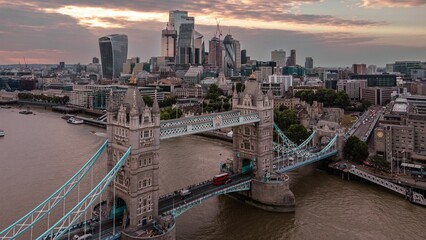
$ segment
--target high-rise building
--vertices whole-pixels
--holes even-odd
[[[128,46],[128,39],[126,35],[120,34],[113,34],[99,38],[100,54],[101,55],[102,71],[104,78],[111,79],[119,77],[120,73],[122,72],[123,66],[127,58]]]
[[[233,76],[235,64],[235,51],[234,40],[230,34],[229,34],[227,35],[226,35],[223,41],[224,49],[225,53],[224,60],[224,72],[226,76]]]
[[[93,57],[92,62],[93,63],[99,63],[99,58],[95,57]]]
[[[308,71],[308,69],[313,69],[313,58],[311,57],[306,57],[305,62],[305,67]]]
[[[276,66],[279,67],[284,67],[286,63],[286,52],[284,50],[280,49],[281,50],[275,50],[271,52],[271,61],[276,62]]]
[[[290,55],[288,59],[287,60],[287,64],[285,65],[290,66],[296,66],[296,50],[292,49],[290,52]]]
[[[200,33],[198,31],[194,31],[194,63],[197,65],[203,65],[205,60],[204,59],[205,55],[204,36]]]
[[[234,43],[235,57],[235,61],[234,74],[236,74],[240,73],[241,69],[241,48],[240,43],[239,41],[234,39]]]
[[[180,27],[178,37],[178,46],[177,59],[176,63],[179,64],[185,64],[185,65],[194,63],[194,36],[195,32],[194,27],[194,23],[184,23],[180,25]]]
[[[182,11],[177,10],[169,12],[169,21],[168,26],[172,29],[176,31],[176,50],[175,55],[176,59],[176,63],[181,64],[186,64],[191,63],[184,60],[188,61],[190,57],[194,55],[194,25],[195,21],[194,17],[189,17],[187,11]],[[182,34],[183,39],[180,41],[180,35]],[[182,28],[181,27],[186,24],[190,24]],[[192,37],[192,40],[188,39]],[[191,28],[192,25],[192,30]]]
[[[242,51],[241,49],[241,64],[247,64],[247,52],[244,48]]]
[[[354,74],[366,74],[367,72],[366,64],[353,64],[352,66],[352,70]]]
[[[176,42],[177,36],[177,31],[172,27],[167,24],[167,25],[166,29],[162,30],[161,45],[161,56],[166,57],[172,57],[174,58],[176,54],[176,48],[177,40]]]
[[[369,65],[367,69],[367,73],[370,74],[375,74],[377,71],[377,66],[375,65]]]
[[[209,58],[208,63],[213,66],[215,66],[219,68],[222,67],[222,44],[216,36],[209,41]]]
[[[65,62],[59,62],[59,64],[58,68],[60,69],[64,69],[65,67]]]

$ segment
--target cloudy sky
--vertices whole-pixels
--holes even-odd
[[[159,55],[161,32],[168,20],[168,11],[177,9],[188,11],[190,15],[195,17],[196,29],[204,35],[206,40],[210,39],[216,32],[216,19],[219,20],[223,33],[231,33],[235,39],[240,40],[242,49],[247,49],[248,54],[252,59],[269,60],[271,50],[282,49],[289,53],[290,49],[297,49],[297,63],[303,65],[305,57],[309,56],[313,57],[315,66],[348,66],[354,63],[375,64],[379,66],[399,60],[426,60],[426,0],[270,0],[266,1],[242,0],[200,0],[196,1],[184,0],[80,0],[0,0],[0,64],[8,64],[23,63],[24,56],[27,63],[55,63],[62,61],[69,63],[89,63],[94,56],[99,57],[98,37],[113,33],[123,33],[129,36],[129,57],[138,56],[144,60]]]

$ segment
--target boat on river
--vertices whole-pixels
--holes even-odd
[[[85,122],[82,120],[74,117],[70,117],[67,121],[67,123],[78,125],[78,124],[82,124]]]

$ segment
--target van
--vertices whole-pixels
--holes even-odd
[[[92,234],[87,234],[83,235],[77,238],[79,239],[76,240],[92,240],[93,236]]]
[[[191,194],[191,192],[189,190],[185,189],[184,189],[180,191],[180,195],[182,199]]]

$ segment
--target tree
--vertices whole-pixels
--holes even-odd
[[[219,96],[224,95],[224,94],[223,90],[219,88],[216,84],[211,84],[209,87],[208,93],[206,98],[209,99],[216,100]]]
[[[274,117],[275,121],[280,129],[282,130],[286,130],[288,128],[293,124],[296,124],[297,122],[297,114],[293,111],[289,109],[287,109],[282,112],[278,111],[279,110],[274,110]]]
[[[289,109],[289,108],[284,105],[280,105],[279,110],[279,111],[283,112],[282,111]]]
[[[333,105],[344,109],[350,105],[350,100],[348,94],[345,92],[341,91],[336,94],[336,99],[335,97]]]
[[[367,158],[369,154],[368,149],[368,145],[355,136],[351,136],[347,141],[344,147],[344,155],[347,159],[362,163]]]
[[[310,134],[303,125],[299,124],[293,124],[284,132],[287,137],[292,141],[297,144],[300,144],[309,137]]]
[[[153,105],[153,99],[149,96],[143,96],[143,100],[147,106],[152,107]]]

